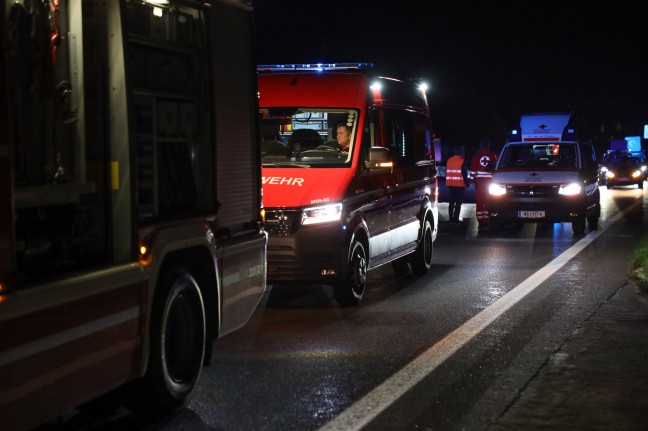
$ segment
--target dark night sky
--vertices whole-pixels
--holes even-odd
[[[591,1],[480,1],[476,2],[421,0],[376,1],[358,0],[255,0],[254,5],[257,36],[258,63],[325,62],[371,62],[381,74],[401,78],[422,77],[433,86],[429,94],[435,130],[444,140],[470,146],[483,136],[502,143],[507,129],[515,125],[521,113],[575,111],[583,116],[592,133],[608,137],[642,133],[643,124],[648,123],[648,1],[607,1],[603,6]]]

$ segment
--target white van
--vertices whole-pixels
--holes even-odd
[[[600,197],[598,187],[598,166],[593,145],[578,141],[573,115],[569,113],[522,115],[519,128],[513,130],[500,155],[489,190],[489,211],[491,220],[495,222],[571,222],[574,233],[580,234],[584,233],[586,219],[591,230],[596,229],[600,213]]]

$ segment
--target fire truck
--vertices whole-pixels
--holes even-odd
[[[118,393],[131,410],[149,414],[175,411],[189,401],[203,366],[210,363],[212,341],[245,325],[266,290],[266,234],[263,227],[257,117],[256,73],[252,47],[252,7],[244,0],[175,1],[9,0],[0,2],[0,82],[0,288],[0,420],[2,430],[28,429],[105,394]]]

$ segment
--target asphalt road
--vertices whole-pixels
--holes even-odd
[[[245,328],[217,342],[214,352],[214,364],[203,373],[195,400],[178,416],[165,425],[163,430],[291,430],[319,429],[329,423],[332,429],[419,429],[485,429],[497,418],[552,354],[589,315],[626,282],[625,262],[645,228],[643,193],[639,189],[602,190],[604,213],[600,223],[603,233],[498,318],[467,341],[427,374],[395,383],[407,387],[402,395],[393,394],[395,388],[377,389],[420,357],[422,362],[435,360],[424,355],[434,346],[448,342],[447,336],[504,296],[584,238],[574,237],[569,224],[526,225],[521,228],[484,233],[476,231],[472,205],[466,205],[464,226],[455,229],[443,222],[435,248],[434,268],[429,275],[417,278],[412,275],[397,278],[388,265],[372,273],[367,296],[359,308],[343,309],[337,307],[328,288],[314,285],[296,290],[273,290]],[[634,208],[616,222],[611,221],[614,214],[638,202]],[[372,396],[379,401],[366,402]]]
[[[74,429],[158,429],[168,431],[193,430],[250,430],[387,429],[481,430],[496,425],[521,392],[553,355],[585,320],[627,282],[625,270],[629,254],[645,231],[648,202],[640,189],[601,189],[603,212],[598,231],[584,236],[573,236],[570,224],[525,225],[517,228],[483,232],[477,231],[473,204],[464,205],[464,223],[456,228],[446,223],[445,204],[441,204],[441,221],[432,270],[426,277],[396,276],[388,265],[371,273],[367,294],[358,308],[338,308],[328,286],[307,286],[297,289],[272,289],[244,328],[219,340],[214,347],[212,365],[204,370],[193,401],[182,412],[160,424],[137,424],[124,411],[93,419],[85,427],[75,422]],[[72,429],[71,422],[61,424],[62,429]]]

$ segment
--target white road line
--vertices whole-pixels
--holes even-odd
[[[487,308],[483,310],[430,348],[369,393],[322,427],[320,431],[347,430],[359,430],[369,423],[415,385],[432,372],[447,359],[469,342],[489,325],[567,263],[623,216],[643,202],[639,200],[621,212],[616,214],[608,220],[605,226],[591,232]]]

